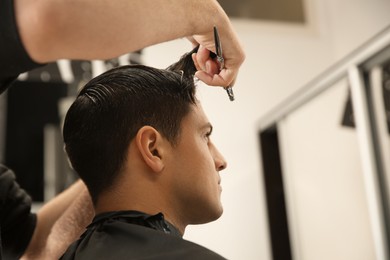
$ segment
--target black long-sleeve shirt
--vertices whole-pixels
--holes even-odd
[[[16,23],[14,7],[14,0],[0,0],[0,94],[5,91],[12,81],[16,79],[20,74],[38,67],[42,65],[35,62],[30,58],[24,47],[19,35],[18,28]]]
[[[32,236],[36,223],[36,215],[30,212],[31,206],[31,200],[27,193],[19,187],[15,180],[15,175],[6,167],[0,165],[0,239],[0,259],[18,259],[26,248]],[[14,4],[14,0],[0,0],[0,94],[5,91],[10,84],[22,73],[37,67],[42,66],[30,58],[23,45],[19,35],[15,17]]]
[[[0,165],[0,222],[1,234],[0,253],[0,259],[18,259],[24,252],[33,234],[36,224],[36,215],[31,212],[31,199],[25,191],[21,189],[15,180],[15,176],[13,172],[3,165]],[[3,258],[2,257],[1,251],[3,251]]]

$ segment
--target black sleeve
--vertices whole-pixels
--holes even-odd
[[[26,249],[33,234],[36,224],[36,215],[31,212],[31,199],[24,190],[19,187],[15,180],[15,174],[4,166],[0,165],[0,203],[1,237],[4,259],[19,259]]]
[[[30,58],[23,45],[20,38],[16,22],[14,8],[14,0],[0,0],[0,94],[4,92],[11,82],[21,73],[25,72],[42,65],[35,62]]]

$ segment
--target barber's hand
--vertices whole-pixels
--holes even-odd
[[[218,62],[210,57],[210,51],[215,52],[215,46],[213,30],[213,26],[210,26],[210,32],[204,35],[196,35],[188,39],[192,42],[200,45],[198,52],[192,56],[196,67],[198,71],[194,75],[208,85],[213,86],[220,86],[224,87],[233,86],[238,74],[239,69],[245,59],[245,54],[239,41],[235,33],[231,30],[223,30],[226,28],[218,27],[221,44],[222,46],[224,62],[224,67],[220,72]]]

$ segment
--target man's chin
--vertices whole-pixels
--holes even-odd
[[[202,219],[200,219],[194,223],[192,223],[193,225],[204,224],[212,222],[217,220],[222,216],[223,212],[223,208],[221,206],[220,209],[216,210],[215,210],[206,217],[206,216]]]

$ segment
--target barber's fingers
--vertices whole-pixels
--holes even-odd
[[[220,64],[214,59],[210,58],[210,51],[209,51],[201,46],[199,49],[198,53],[192,55],[193,60],[196,68],[197,68],[196,77],[208,85],[213,86],[223,86],[221,87],[233,86],[236,79],[238,73],[238,69],[236,70],[225,68],[220,71]]]
[[[194,63],[198,71],[200,70],[205,71],[207,70],[206,66],[206,62],[211,59],[210,56],[210,51],[202,46],[201,44],[198,49],[197,53],[193,54],[192,58],[193,58]]]
[[[192,53],[192,58],[197,71],[203,71],[211,75],[218,74],[220,69],[220,64],[215,60],[211,59],[211,56],[210,58],[208,53],[207,55],[209,56],[201,57],[201,55],[200,54],[194,53],[193,55]]]
[[[219,64],[215,61],[206,61],[205,64],[205,69],[198,69],[196,73],[195,72],[195,76],[206,84],[210,86],[232,87],[236,81],[239,70],[239,67],[233,68],[229,68],[229,67],[225,65],[225,68],[220,71],[219,70]]]
[[[237,74],[233,74],[234,72],[230,70],[226,69],[224,69],[218,74],[210,74],[204,71],[196,71],[195,76],[206,84],[210,86],[220,86],[224,87],[233,86],[236,79]]]

